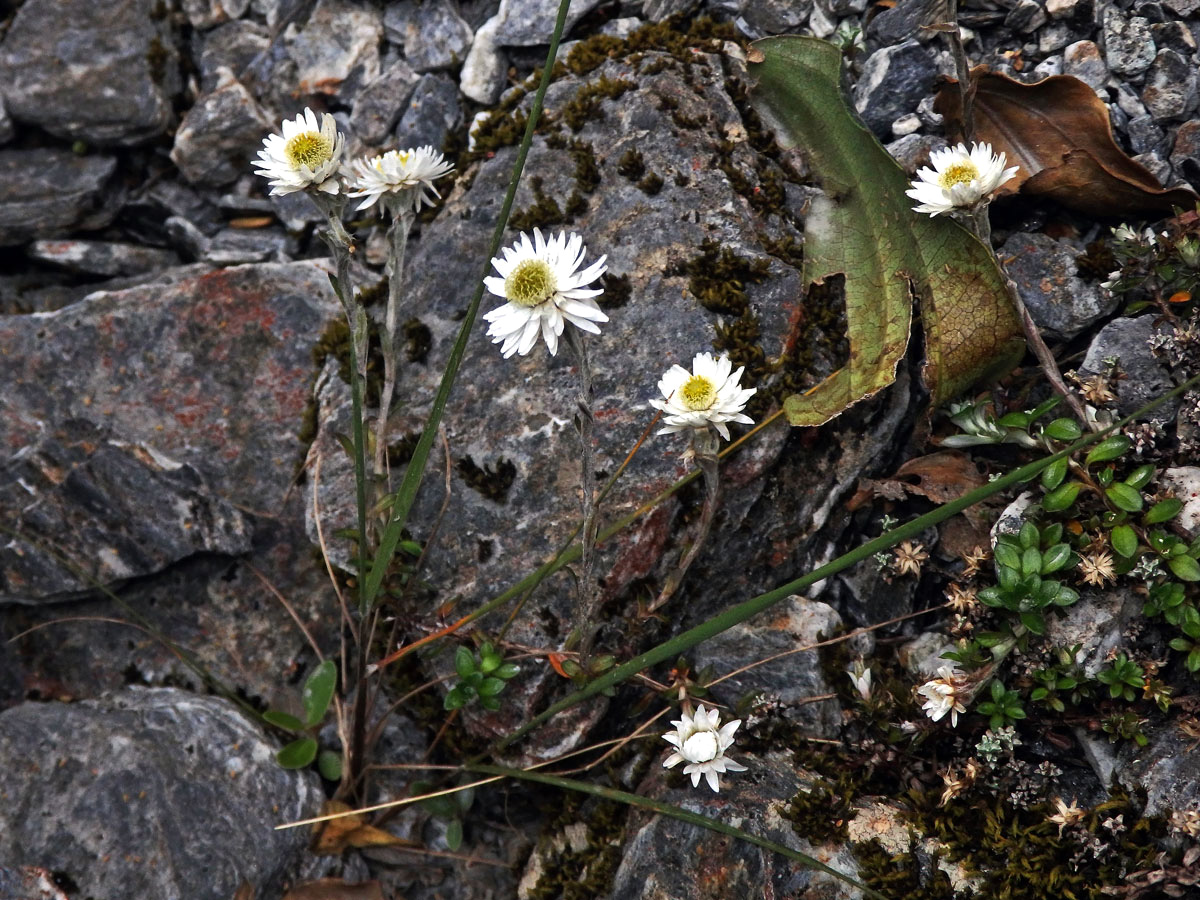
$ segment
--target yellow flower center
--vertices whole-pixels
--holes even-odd
[[[505,294],[509,301],[525,307],[535,307],[549,299],[557,291],[557,281],[553,272],[547,263],[539,259],[527,259],[518,264],[505,279]]]
[[[320,133],[310,131],[297,134],[287,141],[284,152],[289,162],[293,167],[298,168],[304,166],[313,171],[331,158],[333,149],[333,142]]]
[[[977,167],[967,159],[953,164],[940,174],[939,183],[942,188],[947,190],[956,185],[969,183],[979,175]]]
[[[711,408],[717,397],[717,390],[714,384],[708,379],[699,375],[693,375],[682,386],[679,391],[679,397],[685,407],[692,411],[705,410]]]

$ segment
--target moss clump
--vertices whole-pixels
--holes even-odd
[[[486,464],[482,468],[468,455],[456,463],[456,469],[467,485],[489,500],[501,504],[506,502],[509,491],[516,477],[516,466],[510,461],[502,457],[493,464]]]
[[[656,173],[650,172],[643,178],[637,182],[637,186],[641,191],[649,196],[657,195],[661,190],[664,184],[663,178]]]
[[[753,260],[738,255],[714,240],[706,239],[701,245],[701,253],[681,266],[670,269],[666,274],[671,275],[685,274],[689,276],[688,288],[704,308],[716,313],[739,316],[748,311],[749,305],[745,290],[746,285],[762,283],[768,276],[769,263],[763,259]]]
[[[573,131],[577,132],[590,121],[605,118],[601,105],[602,101],[617,99],[637,86],[632,80],[603,77],[582,87],[562,109],[561,120]]]
[[[560,850],[551,849],[545,853],[543,874],[529,895],[532,900],[594,900],[608,895],[621,857],[621,845],[628,808],[616,802],[589,799],[581,801],[570,795],[561,799],[561,804],[555,808],[560,812],[547,828],[546,836],[552,839],[560,836],[565,827],[583,821],[587,826],[587,846],[578,852],[568,846]]]
[[[602,309],[609,310],[621,308],[626,305],[632,294],[631,280],[625,275],[617,275],[607,272],[600,278],[604,293],[596,298],[597,303]]]
[[[808,791],[801,790],[792,799],[782,813],[783,817],[791,822],[796,833],[813,844],[844,843],[849,839],[848,823],[854,816],[852,802],[855,792],[849,775],[843,773],[836,782],[819,781]]]
[[[571,141],[568,146],[574,165],[574,174],[577,191],[585,195],[591,195],[601,182],[601,174],[594,150],[590,144],[577,139]]]
[[[643,177],[646,171],[643,157],[641,153],[635,149],[628,149],[618,160],[617,170],[619,174],[631,181],[635,181]]]
[[[404,321],[402,328],[402,333],[408,361],[423,364],[426,360],[432,346],[432,335],[430,329],[416,317]]]
[[[916,853],[889,854],[877,841],[855,847],[855,857],[859,863],[861,881],[892,900],[955,900],[955,892],[947,874],[936,867],[925,867]]]
[[[598,34],[575,45],[566,56],[564,63],[567,69],[576,75],[582,76],[588,74],[610,59],[615,58],[625,49],[625,41],[610,35]]]
[[[1079,275],[1093,281],[1101,281],[1107,279],[1110,273],[1120,268],[1110,242],[1102,240],[1094,240],[1087,245],[1084,253],[1076,257],[1076,268]]]
[[[398,467],[406,465],[413,457],[420,437],[419,433],[408,433],[398,440],[390,442],[387,449],[387,459],[391,467]]]
[[[534,176],[530,182],[534,195],[534,203],[525,209],[514,212],[509,219],[508,228],[518,231],[531,231],[534,227],[545,228],[561,224],[568,220],[567,216],[554,198],[544,193],[544,183],[542,177]]]

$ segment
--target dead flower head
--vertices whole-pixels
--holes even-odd
[[[1111,554],[1106,551],[1095,551],[1081,556],[1078,566],[1084,582],[1095,586],[1102,587],[1107,583],[1115,581],[1114,562]]]
[[[965,566],[961,577],[968,579],[972,578],[980,572],[983,563],[990,559],[991,556],[990,551],[977,545],[971,552],[967,553],[962,556]]]
[[[939,804],[940,807],[945,807],[949,801],[974,783],[981,769],[976,760],[970,758],[961,774],[952,769],[948,769],[942,776],[945,788]]]
[[[1080,823],[1086,814],[1086,810],[1081,809],[1077,806],[1077,802],[1074,798],[1069,806],[1060,798],[1055,798],[1054,804],[1058,812],[1047,817],[1047,820],[1058,825],[1059,829],[1059,835],[1061,838],[1064,828]]]
[[[925,551],[922,544],[906,540],[900,543],[894,550],[894,557],[896,570],[899,575],[908,575],[919,576],[923,562],[930,557]]]
[[[1076,372],[1067,373],[1067,377],[1077,385],[1084,399],[1090,404],[1097,407],[1104,407],[1116,401],[1118,396],[1113,392],[1110,378],[1101,374],[1081,376]]]
[[[960,614],[965,614],[975,609],[978,605],[977,595],[978,589],[973,586],[966,586],[955,583],[951,583],[944,593],[952,610]]]

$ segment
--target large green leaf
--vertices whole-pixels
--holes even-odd
[[[824,194],[812,202],[806,216],[803,273],[805,285],[844,275],[850,361],[810,392],[785,398],[785,411],[792,425],[819,425],[890,384],[907,346],[914,298],[920,303],[926,341],[924,379],[937,406],[978,382],[1013,366],[1023,351],[1020,324],[993,256],[976,237],[945,216],[931,218],[912,212],[907,176],[851,111],[840,90],[840,51],[833,45],[810,37],[786,36],[756,41],[762,62],[751,62],[752,100],[785,149],[797,147],[805,154]]]

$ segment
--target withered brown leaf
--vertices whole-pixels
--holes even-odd
[[[975,90],[973,113],[975,129],[974,140],[988,143],[1007,156],[1007,165],[1019,165],[1018,175],[999,189],[999,196],[1016,192],[1047,197],[1067,207],[1092,215],[1111,216],[1170,213],[1174,207],[1193,208],[1198,197],[1186,187],[1163,188],[1153,174],[1122,151],[1113,138],[1107,107],[1087,84],[1071,76],[1055,76],[1027,85],[978,65],[970,71]],[[961,100],[957,82],[951,79],[940,87],[933,108],[946,117],[947,133],[961,140]]]

